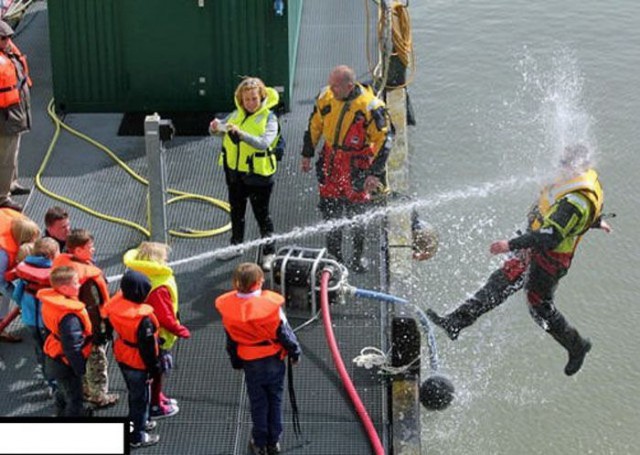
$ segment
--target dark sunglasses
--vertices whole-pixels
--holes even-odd
[[[0,40],[4,41],[12,38],[10,37],[12,36],[2,36],[1,38],[0,36]]]

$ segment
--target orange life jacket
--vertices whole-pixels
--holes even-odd
[[[92,327],[90,319],[84,304],[78,300],[69,298],[63,295],[51,288],[46,288],[37,292],[36,296],[42,303],[42,315],[44,324],[50,333],[45,340],[44,349],[45,354],[52,358],[61,360],[69,366],[69,363],[64,353],[62,344],[60,340],[59,325],[63,318],[69,314],[76,315],[81,321],[83,328],[83,335],[85,339],[84,345],[82,349],[82,355],[87,358],[91,349],[91,341]]]
[[[23,261],[16,266],[15,271],[15,275],[19,278],[25,281],[26,284],[25,289],[32,294],[35,294],[38,290],[50,287],[51,286],[49,278],[50,278],[51,267],[37,267]]]
[[[114,355],[117,361],[135,369],[142,370],[146,370],[147,368],[140,354],[138,343],[137,332],[141,322],[144,317],[149,317],[155,327],[155,335],[157,340],[159,323],[150,305],[136,303],[126,299],[120,290],[105,304],[105,312],[118,336],[115,340],[114,345]],[[156,342],[155,349],[156,357],[159,353],[159,348]]]
[[[17,241],[13,238],[11,227],[13,219],[20,218],[26,218],[23,214],[12,209],[6,208],[0,208],[0,248],[4,250],[7,254],[9,259],[8,270],[12,269],[15,265],[15,260],[20,246]]]
[[[93,280],[96,284],[99,290],[101,297],[101,307],[100,311],[103,318],[102,309],[104,305],[110,298],[109,293],[108,286],[101,270],[97,266],[80,262],[74,259],[73,255],[66,253],[62,253],[55,258],[53,262],[53,268],[61,266],[69,266],[74,268],[77,272],[79,276],[79,281],[81,286],[85,284],[88,280]]]
[[[281,323],[280,310],[285,300],[280,294],[267,290],[263,290],[260,296],[245,298],[239,298],[236,291],[225,293],[216,299],[215,306],[222,316],[222,322],[231,339],[238,343],[237,354],[242,360],[253,360],[268,357],[279,353],[283,359],[287,352],[277,340],[277,330]]]
[[[18,79],[18,72],[15,67],[15,63],[5,52],[0,52],[0,108],[6,108],[20,102],[20,91],[24,84],[33,85],[30,78],[28,65],[26,57],[10,39],[8,46],[9,53],[12,53],[19,60],[22,67],[22,79]]]

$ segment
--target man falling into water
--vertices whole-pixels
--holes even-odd
[[[591,166],[589,149],[583,143],[565,147],[560,163],[560,175],[555,182],[543,188],[538,201],[528,214],[528,227],[525,233],[509,240],[501,240],[491,243],[490,254],[510,253],[500,269],[494,272],[484,286],[453,312],[443,317],[428,309],[427,314],[434,323],[444,329],[451,339],[455,340],[462,329],[473,324],[477,318],[501,304],[511,295],[524,286],[531,315],[537,323],[568,351],[569,357],[564,373],[570,376],[579,371],[591,346],[589,339],[581,337],[576,329],[570,325],[554,304],[554,294],[560,279],[568,272],[575,250],[583,235],[591,228],[600,228],[609,234],[611,227],[602,218],[603,192],[597,173]]]
[[[329,75],[328,84],[317,97],[304,138],[301,167],[303,172],[310,171],[315,148],[323,137],[324,144],[316,165],[320,196],[319,208],[325,220],[337,219],[343,216],[350,217],[364,213],[372,202],[371,194],[377,191],[384,192],[386,187],[386,165],[392,142],[392,127],[383,101],[377,98],[370,87],[357,82],[354,71],[347,66],[341,65],[334,68]],[[360,224],[353,227],[353,255],[349,265],[352,270],[358,273],[366,272],[367,267],[363,259],[365,232],[364,226]],[[327,251],[339,261],[343,263],[342,228],[336,228],[327,234]]]

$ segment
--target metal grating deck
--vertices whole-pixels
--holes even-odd
[[[231,369],[224,348],[224,334],[212,304],[215,297],[230,287],[230,272],[239,261],[224,262],[208,260],[182,265],[175,269],[180,292],[182,321],[192,330],[192,339],[179,342],[175,354],[177,367],[166,382],[166,392],[179,400],[181,411],[175,417],[159,421],[160,444],[143,450],[147,454],[246,454],[251,423],[241,374]],[[281,118],[288,145],[287,155],[281,165],[272,202],[273,216],[277,233],[319,222],[315,175],[304,175],[298,171],[302,138],[316,92],[325,84],[330,68],[339,63],[351,64],[363,79],[367,79],[364,6],[362,2],[334,0],[305,0],[292,111]],[[321,320],[298,332],[304,350],[301,363],[295,370],[296,384],[303,440],[296,440],[292,428],[289,402],[285,398],[284,454],[368,454],[371,450],[363,429],[341,385],[324,338]],[[117,167],[104,154],[80,139],[63,132],[42,180],[45,187],[104,212],[145,224],[145,189]],[[345,362],[380,435],[387,433],[387,389],[374,372],[356,368],[351,361],[363,347],[384,345],[386,308],[376,303],[362,301],[334,307],[332,314],[334,328]],[[35,83],[33,90],[34,131],[24,136],[20,159],[22,180],[32,179],[41,162],[54,129],[45,112],[51,95],[46,8],[38,1],[23,21],[18,42],[29,56]],[[41,416],[53,413],[52,403],[33,374],[34,363],[30,346],[26,342],[16,345],[0,344],[0,416]],[[218,146],[217,138],[175,138],[166,154],[169,187],[226,199],[226,189],[213,152]],[[66,123],[108,146],[127,164],[144,175],[146,166],[144,138],[116,136],[121,114],[67,115]],[[108,276],[122,273],[122,253],[144,239],[136,230],[96,219],[71,207],[72,226],[89,228],[96,237],[97,261]],[[168,206],[169,225],[174,228],[184,226],[201,229],[227,224],[228,216],[218,209],[197,202],[182,202]],[[172,238],[172,260],[183,259],[227,245],[229,234],[197,240]],[[364,276],[353,276],[350,284],[379,290],[380,226],[371,225],[367,254],[374,263],[373,271]],[[99,411],[100,416],[123,416],[127,414],[124,384],[116,365],[111,363],[112,390],[121,392],[123,400],[111,409]],[[36,191],[29,197],[25,212],[40,223],[47,208],[58,203]],[[292,242],[309,248],[324,245],[322,234]],[[247,239],[257,238],[257,228],[251,214],[247,216]],[[255,259],[255,249],[246,253],[244,260]],[[16,322],[11,329],[27,335]],[[303,321],[291,317],[294,326]]]

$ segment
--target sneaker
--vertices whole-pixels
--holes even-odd
[[[119,400],[119,395],[116,393],[108,393],[98,397],[85,396],[85,400],[93,404],[97,408],[104,408],[112,406],[116,404]]]
[[[281,453],[281,447],[279,442],[276,443],[267,445],[267,454],[270,455],[276,455]]]
[[[256,455],[267,455],[269,454],[266,446],[258,446],[255,444],[253,439],[250,439],[249,444],[249,450],[251,454]]]
[[[275,261],[275,254],[268,254],[263,257],[262,266],[263,270],[268,272],[272,270],[274,259]]]
[[[174,406],[178,405],[178,400],[164,396],[165,395],[161,394],[160,402],[166,406]]]
[[[217,255],[217,258],[222,261],[227,261],[231,260],[240,256],[245,252],[242,248],[234,247],[234,245],[231,245],[231,246],[224,249],[228,251],[226,251]]]
[[[147,433],[148,432],[155,430],[157,427],[157,421],[153,420],[148,420],[145,424],[144,429]]]
[[[150,415],[150,419],[156,420],[159,419],[171,417],[175,415],[179,412],[179,407],[176,405],[171,405],[159,406],[151,406]]]
[[[157,434],[150,434],[146,432],[142,432],[142,436],[140,441],[134,442],[130,442],[130,448],[138,448],[151,446],[156,444],[159,442],[160,436]]]
[[[160,400],[164,406],[177,406],[179,401],[174,398],[165,397]]]

